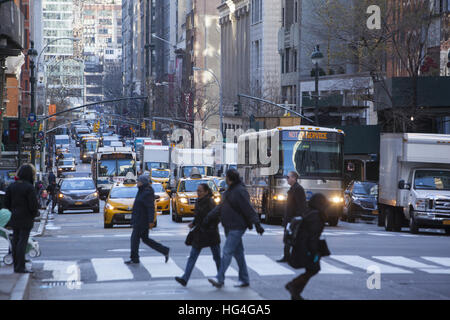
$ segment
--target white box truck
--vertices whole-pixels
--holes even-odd
[[[143,167],[143,171],[149,171],[152,169],[169,169],[169,146],[155,145],[143,145],[143,148],[141,148],[141,153],[140,157]]]
[[[420,228],[444,229],[446,234],[450,234],[450,135],[438,134],[428,134],[408,133],[396,134],[386,133],[380,136],[380,149],[379,209],[380,211],[378,225],[384,226],[387,231],[400,231],[402,227],[409,227],[412,233],[417,233]]]

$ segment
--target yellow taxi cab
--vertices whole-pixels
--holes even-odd
[[[197,198],[197,188],[199,184],[205,183],[209,185],[213,192],[214,200],[216,204],[220,203],[221,196],[219,190],[214,182],[213,178],[207,177],[202,177],[201,175],[197,175],[193,174],[190,178],[181,178],[178,183],[176,188],[171,191],[173,197],[172,202],[173,206],[172,211],[172,221],[178,222],[182,222],[182,218],[187,217],[194,217],[195,215],[194,211],[195,205]]]
[[[152,168],[150,172],[150,177],[152,181],[153,182],[162,184],[165,190],[168,190],[169,188],[170,169],[158,169]]]
[[[159,199],[156,199],[157,211],[162,213],[163,214],[169,214],[170,212],[170,197],[161,183],[152,183],[152,187],[156,196],[159,196]]]
[[[136,179],[127,176],[123,183],[118,183],[113,186],[106,200],[104,211],[104,228],[111,228],[115,225],[127,225],[131,224],[132,210],[135,198],[138,191],[137,183]],[[154,227],[157,227],[157,201],[155,201]]]

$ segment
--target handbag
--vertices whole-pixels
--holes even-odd
[[[197,226],[194,226],[189,232],[186,238],[185,243],[187,246],[191,246],[193,242],[195,234],[196,234]]]

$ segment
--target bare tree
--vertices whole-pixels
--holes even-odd
[[[432,4],[426,0],[395,1],[377,0],[324,0],[317,6],[315,13],[318,23],[314,28],[314,32],[322,39],[334,39],[333,47],[334,57],[337,62],[356,66],[356,72],[368,72],[374,84],[382,90],[388,99],[384,101],[375,101],[374,97],[370,95],[366,97],[379,105],[385,103],[389,106],[381,120],[383,126],[394,131],[399,130],[404,132],[412,128],[413,124],[410,118],[419,115],[417,85],[421,67],[425,60],[429,37],[433,35],[430,28],[433,18]],[[394,98],[391,94],[386,76],[387,69],[397,76],[402,76],[410,78],[410,88],[401,94],[410,99],[399,108],[395,106]],[[369,29],[367,25],[368,16],[367,8],[372,5],[377,5],[381,10],[382,14],[381,29]],[[402,72],[393,72],[396,67]]]

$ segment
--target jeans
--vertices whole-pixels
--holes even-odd
[[[131,254],[130,259],[136,262],[139,261],[139,246],[141,238],[143,242],[151,248],[159,252],[164,255],[167,255],[169,252],[169,248],[149,238],[148,236],[149,228],[133,228],[131,239]]]
[[[249,281],[249,277],[244,253],[244,249],[242,240],[245,230],[225,230],[226,240],[225,244],[223,248],[223,255],[221,261],[220,268],[218,274],[217,279],[219,283],[224,283],[225,277],[225,273],[231,263],[232,256],[235,258],[239,268],[239,281],[248,285]]]
[[[26,250],[31,229],[25,228],[27,229],[19,228],[13,228],[12,248],[12,252],[14,267],[14,272],[20,272],[26,270],[25,262],[25,258]]]
[[[187,283],[191,275],[193,269],[202,249],[198,248],[192,247],[186,266],[184,275],[182,277]],[[218,244],[216,245],[210,247],[210,248],[213,255],[213,258],[216,264],[217,270],[218,271],[219,271],[221,259],[220,254],[220,245]]]

